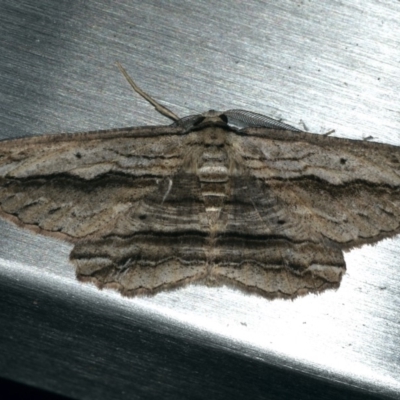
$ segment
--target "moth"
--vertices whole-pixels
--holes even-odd
[[[0,142],[0,216],[32,231],[65,240],[74,244],[70,257],[79,280],[93,282],[100,288],[113,288],[127,296],[150,294],[196,282],[212,285],[229,285],[270,298],[288,298],[338,287],[345,270],[343,251],[398,234],[400,230],[400,147],[308,133],[262,115],[242,110],[212,111],[180,118],[139,89],[119,63],[121,71],[134,89],[162,114],[174,121],[171,125],[126,128],[91,132],[47,135]]]

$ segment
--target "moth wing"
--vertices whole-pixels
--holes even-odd
[[[82,240],[76,244],[70,256],[71,260],[76,266],[79,279],[95,283],[99,287],[107,287],[116,289],[126,296],[154,293],[163,290],[185,285],[191,282],[204,280],[208,273],[209,250],[208,241],[209,227],[200,184],[196,175],[181,170],[162,181],[156,189],[144,196],[120,218],[116,222],[106,237],[88,241]]]
[[[95,132],[41,136],[0,142],[0,214],[18,224],[46,234],[74,241],[87,237],[96,237],[103,236],[112,229],[118,218],[130,209],[147,194],[155,190],[165,177],[175,173],[180,168],[182,150],[183,130],[179,127],[159,127],[133,128]]]
[[[314,243],[328,242],[336,244],[343,248],[350,248],[368,242],[375,242],[385,237],[392,236],[400,232],[400,147],[384,144],[338,138],[314,134],[261,128],[250,128],[244,131],[244,135],[231,135],[236,157],[246,167],[250,174],[263,182],[278,204],[281,212],[279,225],[283,234],[294,241],[307,240]]]

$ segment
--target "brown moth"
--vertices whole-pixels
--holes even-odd
[[[241,110],[221,112],[211,111],[181,119],[140,90],[119,64],[121,70],[135,90],[166,116],[175,121],[172,125],[127,128],[81,133],[49,135],[0,142],[0,216],[35,232],[61,238],[74,244],[70,257],[80,280],[93,282],[99,287],[115,288],[124,295],[150,294],[194,282],[216,285],[227,284],[271,298],[280,297],[288,298],[338,287],[345,269],[343,251],[395,235],[400,232],[400,148],[384,144],[344,139],[302,132],[290,126],[261,115]]]

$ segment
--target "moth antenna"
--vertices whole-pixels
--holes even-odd
[[[159,103],[137,86],[133,80],[119,62],[115,62],[120,71],[124,76],[133,89],[142,97],[151,104],[153,105],[158,112],[174,121],[177,121],[181,119],[175,114],[167,108]]]
[[[328,136],[335,132],[335,129],[331,129],[333,130],[329,130],[328,132],[321,134],[324,136]]]

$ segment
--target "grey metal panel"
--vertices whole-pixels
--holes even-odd
[[[356,138],[373,136],[374,140],[400,145],[399,99],[400,87],[400,48],[399,1],[293,1],[259,2],[201,1],[30,1],[0,0],[0,138],[5,138],[64,131],[79,131],[137,125],[170,123],[134,94],[114,65],[118,59],[140,86],[180,116],[212,109],[242,108],[283,119],[287,123],[318,133],[336,129],[335,135]],[[389,240],[345,254],[348,270],[340,290],[290,301],[270,301],[226,288],[190,287],[144,299],[123,299],[118,294],[78,283],[67,257],[71,247],[52,239],[39,237],[1,221],[0,228],[0,375],[78,399],[111,398],[226,398],[230,397],[275,398],[333,398],[347,395],[353,398],[374,392],[379,397],[400,397],[400,239]]]

